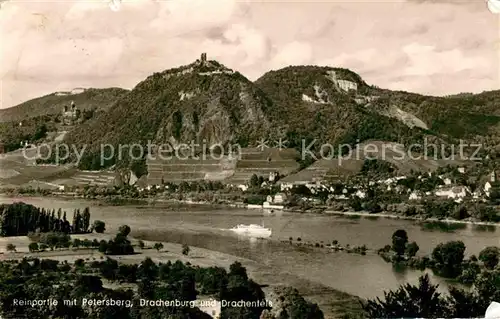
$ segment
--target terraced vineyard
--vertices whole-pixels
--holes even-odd
[[[115,184],[116,180],[116,176],[115,172],[109,171],[79,171],[74,174],[68,178],[54,180],[53,183],[62,185],[81,186],[89,185],[90,186],[111,186]]]
[[[147,181],[149,185],[161,184],[162,181],[176,183],[186,181],[186,182],[200,180],[222,180],[232,175],[234,171],[235,161],[227,157],[220,160],[214,159],[148,159],[146,163],[148,168],[148,174]]]
[[[237,162],[234,174],[225,182],[232,184],[243,184],[249,181],[252,175],[255,174],[258,176],[268,177],[270,173],[275,172],[279,173],[281,175],[288,175],[299,169],[299,163],[295,160],[299,157],[299,153],[294,149],[280,149],[270,148],[262,150],[257,148],[246,148],[241,150],[241,159]]]
[[[161,181],[177,183],[182,181],[211,180],[218,180],[226,183],[237,184],[246,183],[254,173],[259,176],[268,177],[270,172],[277,172],[283,175],[287,175],[298,169],[299,165],[295,159],[298,157],[298,153],[294,150],[289,149],[285,150],[271,149],[261,150],[254,148],[242,148],[239,159],[227,157],[220,159],[163,159],[147,159],[148,175],[147,181],[149,185],[161,184]]]

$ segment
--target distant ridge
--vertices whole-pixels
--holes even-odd
[[[119,88],[94,89],[96,88],[76,88],[70,91],[64,91],[52,93],[47,95],[24,102],[16,106],[4,109],[0,109],[0,122],[18,121],[34,117],[59,113],[65,105],[70,105],[73,100],[80,110],[96,108],[94,109],[106,110],[115,102],[117,98],[129,91]]]

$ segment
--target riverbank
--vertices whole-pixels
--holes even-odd
[[[500,223],[475,221],[465,220],[445,219],[441,219],[430,217],[430,218],[407,216],[403,216],[394,214],[380,213],[358,212],[344,212],[329,210],[325,210],[323,214],[331,215],[354,216],[364,217],[371,218],[384,218],[399,219],[415,221],[430,222],[437,222],[459,224],[488,226],[500,227]]]
[[[214,208],[233,208],[265,211],[269,213],[282,212],[302,214],[321,215],[330,215],[373,218],[385,218],[424,222],[437,222],[442,223],[500,227],[500,223],[475,221],[469,220],[441,219],[431,217],[417,216],[408,216],[386,213],[372,213],[360,211],[341,211],[331,210],[327,208],[317,208],[312,210],[304,211],[293,208],[275,209],[266,208],[262,205],[247,204],[238,202],[232,202],[214,203],[206,201],[200,201],[159,198],[131,198],[123,197],[101,198],[88,198],[81,196],[77,196],[73,194],[55,193],[46,196],[34,195],[22,195],[16,194],[0,193],[0,195],[12,198],[35,198],[48,197],[65,200],[76,199],[88,200],[100,203],[103,205],[114,205],[118,206],[125,205],[154,205],[158,203],[163,204],[168,204],[202,206]]]

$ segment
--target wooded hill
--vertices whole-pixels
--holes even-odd
[[[338,145],[346,143],[351,145],[368,140],[390,141],[405,144],[422,143],[424,138],[440,144],[456,143],[460,140],[482,142],[493,152],[500,139],[500,110],[496,107],[500,101],[500,91],[484,92],[480,94],[463,94],[446,97],[435,97],[399,91],[386,90],[368,84],[357,74],[349,70],[329,67],[307,66],[292,66],[269,72],[253,82],[216,61],[198,60],[191,64],[153,74],[137,85],[134,89],[123,94],[118,94],[108,111],[78,126],[66,136],[66,143],[76,144],[79,148],[86,143],[86,152],[80,164],[81,169],[101,169],[99,158],[99,145],[104,144],[147,144],[148,140],[154,144],[204,142],[208,145],[216,143],[228,144],[237,143],[242,147],[255,146],[260,138],[274,139],[282,138],[288,141],[288,147],[301,148],[303,139],[306,143],[317,139],[315,151],[323,143]],[[144,161],[129,164],[126,158],[117,164],[133,167],[140,175],[145,173]],[[118,161],[114,159],[105,163],[104,168],[114,165]]]
[[[82,111],[91,109],[102,110],[106,110],[114,104],[117,98],[129,91],[119,88],[93,89],[86,89],[82,92],[76,92],[73,94],[70,92],[57,92],[23,102],[19,105],[4,109],[0,109],[0,122],[9,122],[14,121],[18,122],[30,118],[49,115],[60,114],[65,106],[69,106],[73,100],[76,106]]]

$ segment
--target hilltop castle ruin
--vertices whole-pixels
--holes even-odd
[[[74,125],[78,120],[80,113],[75,104],[73,100],[70,106],[64,105],[62,113],[62,121],[63,125]]]

